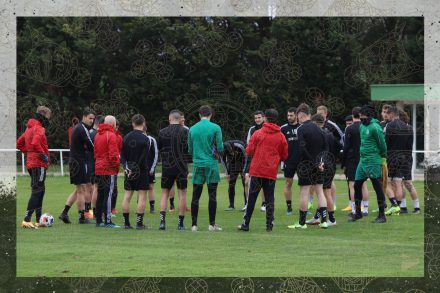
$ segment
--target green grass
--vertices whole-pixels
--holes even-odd
[[[17,184],[17,277],[45,276],[52,277],[84,276],[88,277],[107,276],[111,277],[178,276],[211,276],[228,277],[237,276],[256,277],[333,276],[422,277],[424,268],[423,251],[424,228],[423,215],[404,215],[388,217],[388,223],[380,225],[369,223],[376,216],[371,213],[367,218],[355,223],[348,223],[346,214],[339,210],[347,205],[347,190],[345,181],[337,181],[338,209],[336,215],[338,226],[327,230],[322,230],[315,226],[300,231],[287,229],[286,226],[298,220],[298,186],[294,184],[294,214],[291,218],[285,215],[286,210],[283,192],[284,180],[278,180],[276,186],[276,204],[274,232],[270,233],[265,232],[265,214],[255,209],[251,224],[251,231],[247,233],[237,231],[236,226],[241,223],[243,213],[222,211],[229,204],[225,180],[219,184],[217,221],[225,231],[216,233],[208,232],[207,192],[205,186],[199,214],[199,232],[177,231],[177,213],[167,213],[167,231],[158,231],[159,215],[146,214],[146,224],[151,228],[145,231],[99,228],[92,225],[64,224],[57,219],[68,195],[72,190],[68,177],[48,177],[43,211],[52,213],[56,219],[54,227],[35,230],[21,229],[20,225],[30,192],[29,177],[18,177]],[[416,187],[423,207],[423,182],[417,182]],[[243,201],[240,185],[236,198],[236,207],[242,207]],[[370,186],[370,211],[376,207],[375,195]],[[120,208],[123,191],[120,177],[117,208]],[[156,200],[159,201],[160,183],[156,183]],[[131,222],[135,222],[134,199],[132,205]],[[190,214],[186,214],[185,225],[190,228]],[[76,219],[75,205],[70,212],[71,219]],[[113,221],[122,225],[122,216],[118,215]],[[188,189],[188,206],[191,198],[192,188]],[[411,199],[407,206],[412,210]]]

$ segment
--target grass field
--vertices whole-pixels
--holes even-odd
[[[266,232],[264,214],[258,210],[254,211],[249,233],[237,231],[236,226],[242,222],[242,212],[223,212],[228,203],[227,188],[225,179],[219,184],[218,195],[217,222],[225,231],[216,233],[208,232],[207,192],[206,187],[202,196],[199,214],[199,232],[177,231],[177,213],[167,213],[167,231],[159,231],[159,214],[146,214],[146,224],[151,228],[145,231],[99,228],[92,225],[64,224],[57,219],[68,195],[72,190],[68,177],[47,177],[43,212],[49,212],[54,215],[56,221],[54,227],[35,230],[25,230],[20,227],[30,192],[29,177],[17,177],[17,277],[47,276],[52,277],[70,277],[74,276],[91,277],[103,276],[122,277],[165,276],[172,277],[207,276],[232,277],[333,276],[422,277],[424,268],[423,251],[424,229],[423,214],[417,215],[412,214],[388,217],[387,224],[375,225],[369,222],[376,216],[372,213],[357,223],[348,223],[346,213],[339,210],[347,205],[347,190],[345,181],[337,181],[337,226],[326,230],[313,226],[305,230],[290,230],[285,227],[298,220],[298,186],[294,183],[294,216],[287,217],[283,192],[284,180],[278,180],[276,186],[276,204],[274,230],[271,234]],[[242,188],[237,185],[236,207],[243,207]],[[423,182],[417,182],[416,186],[423,210]],[[117,209],[121,209],[123,183],[120,177]],[[374,193],[370,184],[370,211],[377,207]],[[156,210],[160,197],[160,183],[156,183]],[[135,222],[135,200],[132,201],[131,223]],[[186,228],[190,228],[191,215],[187,213],[185,220]],[[76,220],[76,205],[70,211],[70,218]],[[119,225],[123,223],[122,214],[112,220]],[[192,188],[188,188],[188,201],[190,206]],[[412,204],[409,198],[407,207],[412,211]]]

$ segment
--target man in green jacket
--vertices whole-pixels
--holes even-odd
[[[224,148],[222,140],[222,134],[220,126],[214,123],[210,122],[212,115],[212,109],[208,106],[201,106],[199,110],[200,121],[190,128],[188,139],[188,150],[193,159],[193,195],[191,204],[192,226],[192,231],[197,231],[197,222],[199,203],[203,188],[203,184],[206,182],[208,187],[209,201],[208,207],[209,211],[209,231],[223,231],[215,222],[217,204],[216,199],[217,185],[220,180],[218,162],[219,153],[223,152]]]
[[[355,189],[355,199],[356,211],[349,221],[353,222],[358,220],[363,217],[361,210],[362,194],[362,185],[369,177],[377,195],[377,199],[379,208],[379,215],[372,223],[386,223],[386,218],[384,213],[385,205],[385,197],[381,181],[382,173],[382,164],[386,164],[387,148],[383,132],[378,120],[374,119],[374,108],[367,105],[361,108],[360,113],[361,124],[360,127],[360,136],[361,140],[360,153],[360,160],[356,170],[354,189]]]

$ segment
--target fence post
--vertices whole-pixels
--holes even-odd
[[[23,175],[27,174],[25,172],[25,157],[23,152],[21,153],[22,157],[22,175]]]
[[[60,152],[60,156],[61,172],[61,176],[64,176],[64,168],[63,157],[63,153],[61,149]]]

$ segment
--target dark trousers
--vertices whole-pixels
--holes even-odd
[[[384,216],[385,203],[385,195],[383,191],[381,180],[380,178],[370,178],[372,184],[377,196],[377,200],[379,209],[379,216]],[[355,194],[354,198],[355,196],[356,213],[359,214],[361,213],[361,204],[363,196],[362,191],[362,187],[363,183],[367,180],[356,180],[354,184]]]
[[[103,216],[105,224],[111,223],[111,209],[112,195],[114,191],[114,187],[116,179],[116,175],[98,175],[96,176],[98,187],[98,192],[96,204],[96,223],[99,224],[103,222]]]
[[[246,201],[245,185],[245,177],[243,173],[241,172],[239,173],[231,173],[230,175],[228,191],[229,197],[229,205],[230,207],[234,207],[235,191],[235,187],[239,174],[241,177],[241,178],[243,189],[244,202],[246,205],[247,199]]]
[[[249,225],[255,205],[257,199],[259,194],[260,190],[263,189],[265,198],[266,206],[266,225],[271,227],[273,219],[274,211],[274,198],[275,180],[265,178],[253,177],[249,177],[249,193],[248,202],[246,210],[244,217],[244,221],[246,225]]]
[[[115,178],[113,191],[111,201],[111,209],[115,209],[116,204],[117,200],[118,193],[117,180],[117,175],[115,175]]]
[[[27,169],[31,177],[31,195],[28,204],[24,220],[28,222],[31,220],[32,215],[35,210],[36,214],[36,222],[38,223],[40,219],[42,212],[42,205],[45,192],[46,169],[42,167]]]
[[[207,184],[208,188],[209,200],[208,205],[209,215],[209,219],[210,225],[214,225],[215,223],[216,212],[217,204],[216,197],[217,187],[218,183],[210,183],[212,184]],[[191,205],[192,226],[196,226],[197,222],[199,206],[199,202],[203,189],[203,184],[193,184],[193,195]]]

